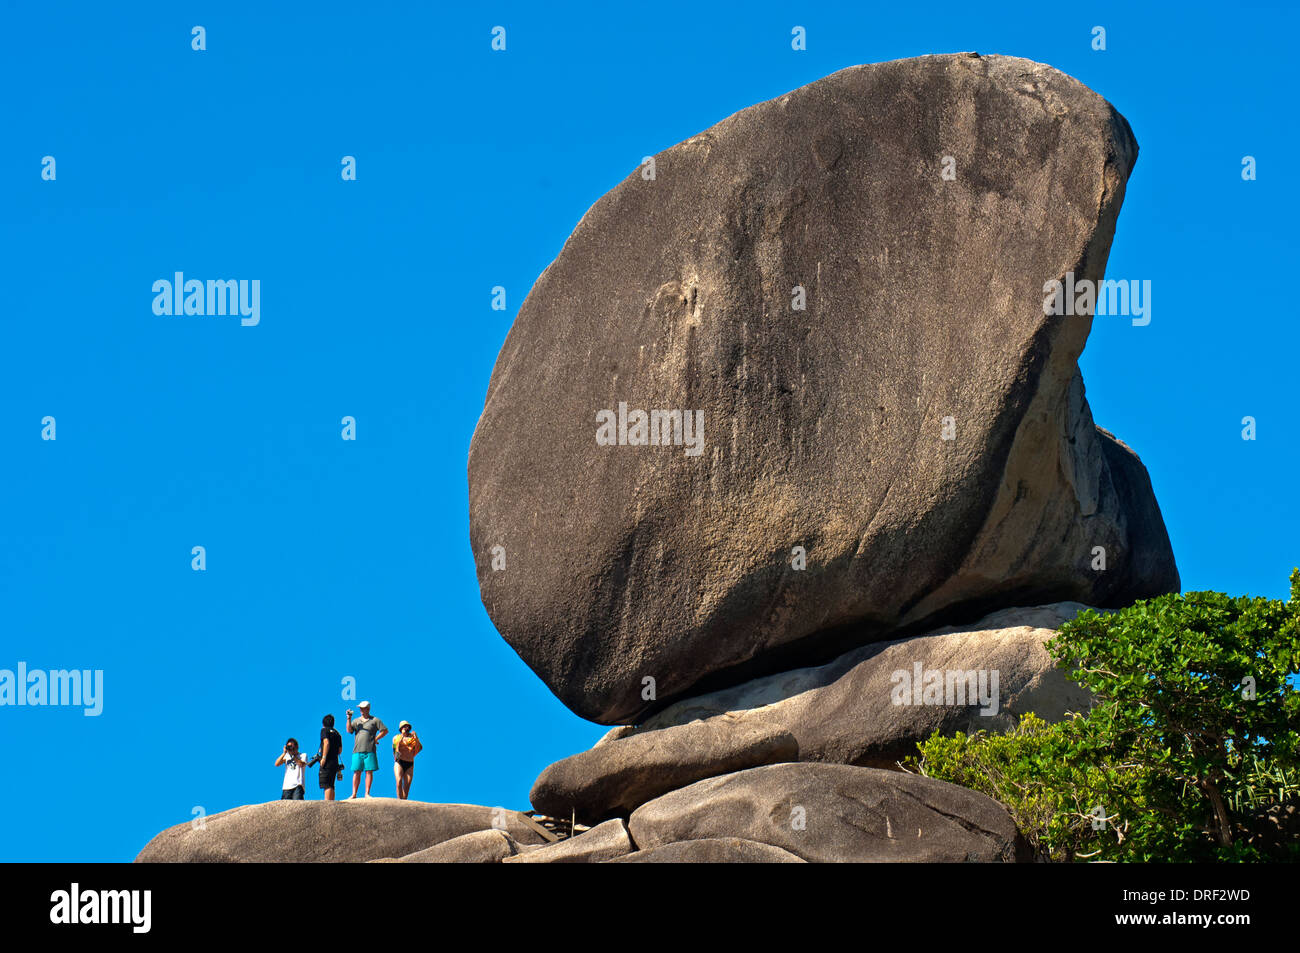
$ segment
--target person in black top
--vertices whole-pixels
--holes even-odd
[[[335,720],[333,714],[327,714],[323,717],[320,738],[320,749],[309,765],[320,763],[318,782],[324,794],[324,800],[335,800],[335,784],[340,774],[339,762],[341,757],[342,743],[341,735],[333,728]]]

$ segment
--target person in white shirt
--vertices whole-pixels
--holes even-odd
[[[281,800],[304,800],[305,789],[304,784],[304,771],[307,763],[298,750],[298,744],[295,738],[289,738],[281,754],[275,762],[275,766],[286,765],[282,788]]]

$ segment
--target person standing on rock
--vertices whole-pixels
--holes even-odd
[[[335,720],[333,714],[328,714],[323,717],[319,752],[308,764],[309,767],[319,763],[318,783],[327,801],[335,801],[335,783],[342,775],[341,761],[342,743],[341,735],[334,728]]]
[[[347,730],[355,735],[352,763],[353,777],[351,798],[356,799],[362,770],[366,773],[365,796],[370,798],[373,774],[378,764],[375,749],[376,743],[388,734],[388,730],[381,720],[371,716],[369,701],[363,701],[359,704],[360,714],[354,721],[352,709],[347,710]]]
[[[393,744],[394,760],[394,769],[398,799],[407,799],[413,777],[414,758],[422,749],[422,745],[409,722],[404,720],[399,725],[399,736],[394,738]]]
[[[304,800],[304,770],[306,766],[306,759],[302,757],[298,750],[298,744],[295,738],[289,738],[286,743],[282,752],[275,762],[275,766],[285,765],[286,769],[283,780],[281,800]]]

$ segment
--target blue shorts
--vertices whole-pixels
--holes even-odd
[[[374,750],[365,753],[357,752],[352,753],[352,772],[367,771],[377,771],[378,761]]]

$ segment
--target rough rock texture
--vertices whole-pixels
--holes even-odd
[[[764,764],[788,761],[823,762],[891,768],[903,757],[916,754],[916,744],[936,732],[1006,731],[1030,711],[1049,721],[1061,720],[1067,711],[1085,712],[1092,702],[1088,694],[1055,667],[1043,643],[1085,607],[1075,602],[1002,610],[966,627],[945,627],[920,636],[860,647],[827,664],[763,677],[732,688],[678,701],[638,726],[614,728],[593,747],[548,766],[534,784],[529,800],[541,813],[567,817],[572,810],[586,823],[628,813],[654,797],[701,779]],[[978,672],[986,673],[985,688],[992,689],[991,672],[997,672],[997,706],[986,714],[974,695],[966,697],[970,704],[894,704],[895,699],[916,701],[911,691],[896,692],[895,672],[903,671],[913,680],[917,663],[926,671]],[[952,683],[965,692],[972,686],[958,677]]]
[[[605,753],[661,732],[673,731],[681,750],[691,750],[693,732],[707,737],[709,749],[724,758],[729,749],[722,726],[735,733],[734,747],[744,737],[759,732],[789,732],[798,742],[797,760],[891,767],[903,756],[916,754],[916,744],[934,732],[1006,731],[1030,711],[1049,721],[1061,720],[1067,711],[1086,712],[1091,704],[1090,695],[1055,667],[1043,644],[1084,607],[1077,603],[1059,603],[1046,606],[1000,610],[969,626],[945,627],[920,636],[870,645],[852,651],[823,666],[806,668],[757,679],[729,689],[679,701],[635,728],[626,729],[622,739],[582,752],[591,777],[622,766]],[[895,704],[895,672],[904,671],[913,681],[917,662],[924,670],[998,672],[997,713],[982,714],[980,705]]]
[[[136,862],[353,862],[402,857],[468,833],[490,829],[496,808],[461,804],[438,804],[383,798],[333,801],[276,801],[240,807],[206,817],[204,828],[195,830],[188,821],[158,833],[138,854]],[[508,811],[506,833],[520,844],[542,843],[543,837]]]
[[[648,850],[637,851],[608,862],[615,863],[807,863],[803,859],[781,848],[740,838],[728,837],[724,838],[709,838],[677,842]]]
[[[399,858],[397,862],[408,863],[498,863],[519,853],[519,846],[512,837],[500,830],[482,830],[459,836],[427,848]]]
[[[677,841],[733,836],[777,846],[811,862],[993,862],[1030,860],[1030,851],[1005,809],[990,797],[952,784],[902,772],[829,764],[782,764],[761,767],[702,781],[649,802],[634,812],[628,825],[636,845],[647,850]],[[798,830],[796,819],[802,815],[804,828]]]
[[[725,717],[706,722],[665,728],[605,743],[553,763],[539,775],[529,795],[535,810],[554,817],[570,817],[572,812],[585,823],[630,812],[650,799],[705,778],[766,764],[798,760],[799,746],[791,732],[774,723],[734,723]]]
[[[578,835],[543,847],[539,849],[508,858],[503,862],[512,863],[596,863],[615,859],[634,850],[634,845],[629,836],[627,827],[622,819],[612,819],[600,824]]]
[[[498,358],[469,455],[470,530],[484,605],[504,638],[572,711],[602,723],[634,722],[674,700],[770,673],[826,661],[854,646],[946,622],[968,622],[997,607],[1071,600],[1106,607],[1180,588],[1176,566],[1145,469],[1131,451],[1093,424],[1077,364],[1092,318],[1044,316],[1044,283],[1073,272],[1075,279],[1100,280],[1137,146],[1125,120],[1101,97],[1051,67],[1012,57],[957,54],[854,67],[743,111],[656,156],[653,179],[643,166],[592,206],[524,301]],[[598,413],[625,409],[700,411],[703,447],[598,444]],[[1096,546],[1106,548],[1107,571],[1089,568]],[[806,549],[806,570],[792,568],[794,546]],[[944,156],[954,159],[955,181],[943,179]],[[642,697],[646,677],[655,678],[656,699]],[[799,286],[807,307],[792,307]]]
[[[591,748],[549,765],[538,778],[529,797],[536,809],[552,816],[568,816],[571,809],[586,823],[628,813],[645,802],[696,780],[771,763],[797,760],[889,768],[918,749],[916,744],[936,732],[1006,731],[1029,711],[1052,723],[1071,711],[1087,711],[1092,698],[1055,667],[1043,644],[1084,607],[1075,601],[1031,608],[1006,608],[965,627],[946,627],[918,636],[864,646],[823,665],[771,675],[703,696],[682,699],[638,725],[613,728]],[[968,705],[896,705],[896,673],[902,671],[913,680],[918,662],[923,671],[997,672],[997,709],[986,714],[973,695]],[[954,678],[954,688],[970,689],[968,681]],[[916,701],[910,690],[897,696]],[[992,689],[991,674],[984,687]]]

